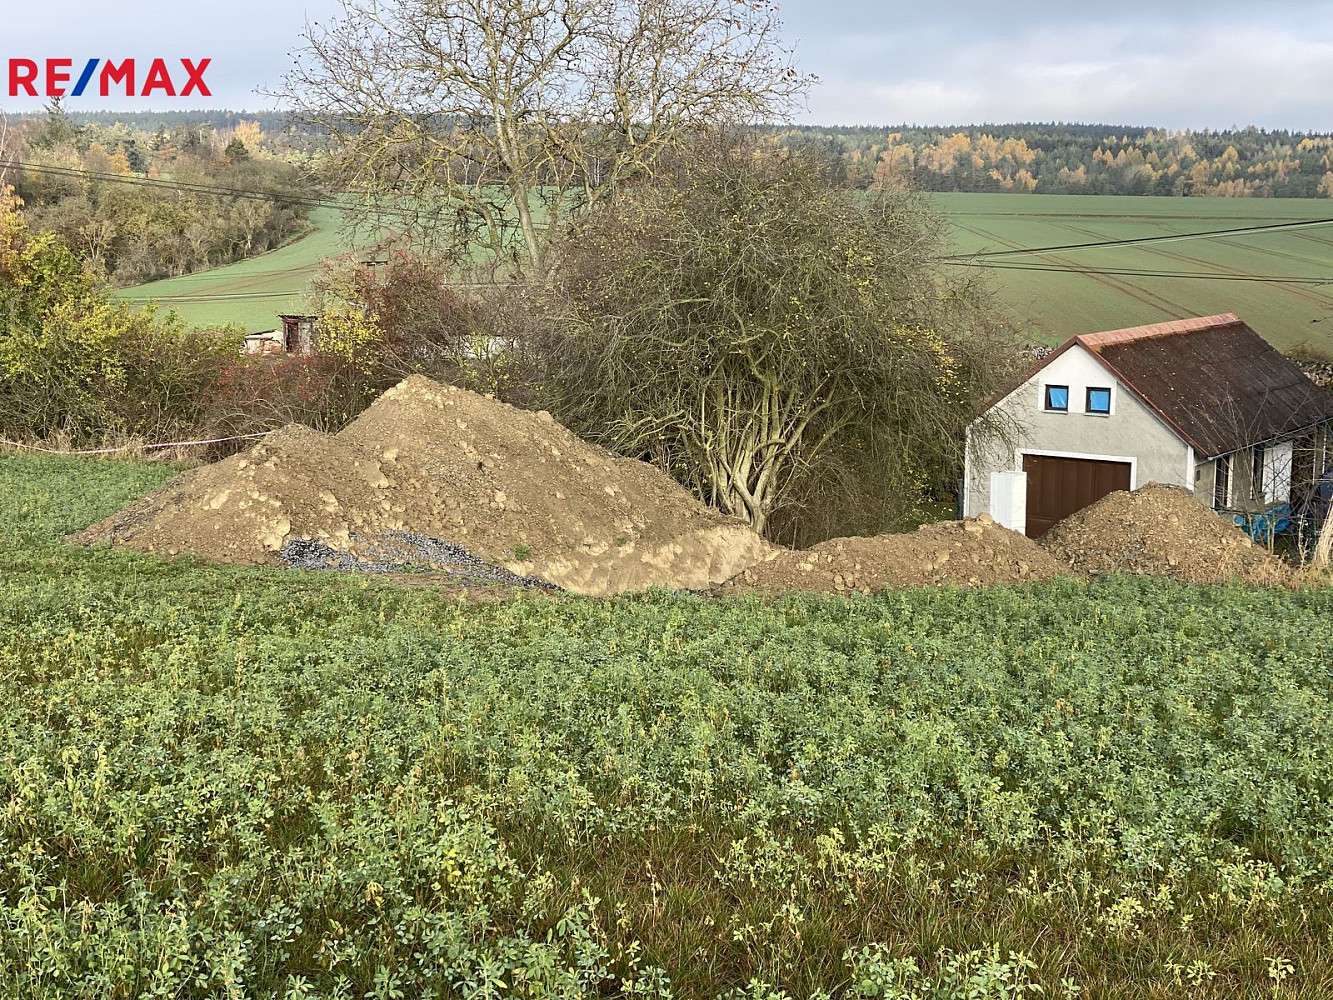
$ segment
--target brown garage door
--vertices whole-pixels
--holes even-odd
[[[1040,537],[1058,521],[1100,499],[1112,491],[1130,489],[1130,463],[1024,455],[1023,470],[1027,475],[1027,509],[1026,534],[1033,538]]]

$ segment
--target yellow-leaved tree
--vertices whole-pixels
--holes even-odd
[[[209,361],[235,348],[222,338],[190,338],[189,365],[165,366],[154,361],[171,354],[188,337],[178,320],[159,321],[152,310],[138,310],[112,299],[106,287],[55,233],[30,231],[13,191],[0,189],[0,434],[9,437],[43,437],[60,431],[76,441],[97,440],[111,432],[140,433],[165,424],[169,407],[171,421],[188,424],[193,417],[191,394]]]

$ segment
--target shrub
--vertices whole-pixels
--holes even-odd
[[[306,358],[265,359],[240,356],[239,332],[188,331],[176,316],[159,317],[152,309],[138,310],[112,299],[107,290],[55,234],[30,232],[14,198],[0,198],[0,305],[0,436],[23,439],[58,437],[79,448],[129,436],[158,441],[214,438],[258,432],[295,421],[331,431],[339,428],[368,405],[377,388],[354,351]],[[232,443],[213,450],[213,455],[238,447]]]

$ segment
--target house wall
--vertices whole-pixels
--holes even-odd
[[[1254,494],[1253,473],[1254,447],[1247,447],[1231,454],[1231,480],[1229,509],[1238,510],[1255,509],[1265,505]],[[1307,432],[1267,443],[1266,447],[1287,442],[1299,442],[1306,433],[1312,434],[1313,467],[1312,478],[1315,482],[1333,461],[1333,451],[1329,448],[1333,441],[1333,425],[1325,424]],[[1196,466],[1194,489],[1200,500],[1209,506],[1214,506],[1217,460],[1200,460]],[[1295,482],[1293,476],[1293,485],[1299,487],[1308,483]],[[1274,502],[1285,502],[1285,496]]]
[[[1152,481],[1195,488],[1195,464],[1192,449],[1184,442],[1083,347],[1077,343],[992,407],[987,417],[972,426],[968,438],[963,515],[973,516],[989,509],[989,478],[992,471],[1022,471],[1022,454],[1047,452],[1065,456],[1133,462],[1131,480],[1134,489]],[[1110,416],[1091,415],[1084,412],[1087,387],[1110,387],[1113,391]],[[1071,406],[1068,413],[1044,412],[1044,389],[1047,384],[1069,385]]]

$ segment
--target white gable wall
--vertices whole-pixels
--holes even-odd
[[[991,408],[1003,436],[974,427],[968,439],[964,503],[964,515],[969,517],[988,510],[990,473],[998,471],[1021,471],[1023,453],[1132,462],[1131,485],[1135,489],[1151,481],[1194,488],[1194,451],[1081,345],[1075,344]],[[1111,415],[1103,416],[1084,413],[1087,387],[1107,387],[1112,389]],[[1069,385],[1069,413],[1057,413],[1044,411],[1044,391],[1047,384]]]

